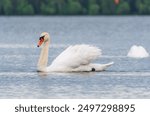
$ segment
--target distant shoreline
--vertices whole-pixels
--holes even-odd
[[[102,16],[107,17],[114,17],[112,16],[119,17],[124,17],[128,16],[126,17],[131,16],[137,16],[144,17],[142,16],[146,17],[144,16],[150,16],[150,15],[145,15],[133,14],[135,15],[131,14],[132,15],[128,14],[130,15],[0,15],[0,17],[104,17]]]
[[[0,3],[0,15],[8,16],[11,15],[20,16],[27,15],[40,15],[49,16],[61,15],[65,16],[80,15],[88,15],[92,16],[106,15],[104,16],[111,15],[116,15],[114,16],[122,15],[120,16],[127,15],[150,15],[150,7],[149,9],[150,4],[149,0],[35,0],[1,0]]]

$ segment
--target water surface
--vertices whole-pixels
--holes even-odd
[[[149,47],[150,39],[150,32],[149,34],[150,26],[150,17],[140,17],[136,16],[122,17],[115,17],[111,16],[107,17],[103,16],[99,17],[84,17],[74,16],[72,17],[0,17],[0,87],[0,98],[150,98],[150,58],[138,59],[134,59],[126,57],[127,54],[131,46],[135,44],[137,45],[141,45],[146,48],[150,54],[150,45]],[[70,45],[81,44],[89,44],[94,45],[102,49],[103,53],[102,57],[94,62],[101,63],[106,63],[112,61],[116,63],[104,72],[78,73],[51,73],[45,74],[36,72],[36,67],[40,51],[40,49],[36,47],[39,36],[42,31],[50,32],[51,38],[51,44],[49,54],[49,63],[67,47]]]

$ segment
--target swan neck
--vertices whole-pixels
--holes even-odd
[[[49,40],[45,42],[41,51],[38,63],[38,71],[45,71],[48,63],[48,59],[49,45],[50,41]]]

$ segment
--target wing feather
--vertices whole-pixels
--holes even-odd
[[[83,44],[81,45],[77,45],[71,46],[69,47],[65,50],[57,57],[56,58],[52,63],[52,66],[59,66],[63,67],[61,66],[65,67],[76,68],[82,65],[86,65],[90,63],[91,61],[97,59],[100,55],[101,57],[101,50],[98,48],[97,47]]]

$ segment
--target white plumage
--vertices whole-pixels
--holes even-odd
[[[89,71],[87,72],[94,71],[101,71],[105,70],[105,69],[113,64],[113,62],[106,64],[93,64],[92,61],[96,59],[100,56],[101,56],[101,50],[98,48],[93,46],[87,45],[84,44],[71,46],[69,47],[65,50],[53,61],[51,65],[47,67],[48,55],[48,47],[46,46],[49,46],[50,38],[48,34],[49,33],[42,33],[41,36],[43,37],[44,34],[44,46],[43,46],[41,54],[38,65],[38,69],[39,71],[50,72],[72,72]],[[44,62],[43,60],[44,58]]]
[[[75,45],[73,46],[68,47],[65,51],[64,51],[57,57],[56,58],[52,63],[52,65],[56,66],[57,64],[57,66],[64,65],[67,67],[77,68],[78,67],[82,65],[88,65],[91,61],[96,59],[97,58],[101,55],[101,50],[96,47],[91,46],[87,45]]]

